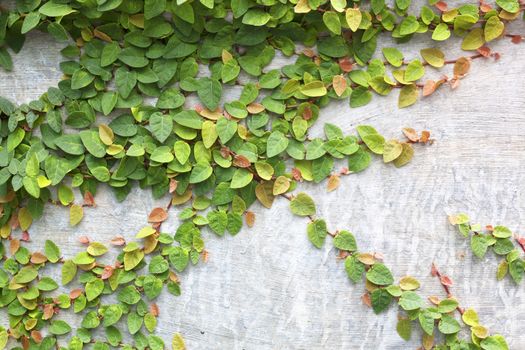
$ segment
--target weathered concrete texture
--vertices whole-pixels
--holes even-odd
[[[495,275],[498,259],[491,254],[481,260],[473,258],[467,241],[460,237],[447,222],[447,214],[464,211],[483,224],[506,224],[517,233],[525,231],[525,197],[522,190],[525,177],[525,93],[525,45],[514,45],[506,41],[493,46],[503,54],[496,64],[492,59],[474,61],[470,74],[454,92],[445,88],[414,106],[401,110],[397,109],[397,92],[386,98],[375,97],[370,106],[350,110],[347,102],[333,103],[323,110],[321,118],[312,135],[320,135],[322,122],[331,122],[350,132],[360,123],[370,123],[387,136],[400,137],[403,126],[431,130],[436,141],[432,146],[416,147],[416,156],[411,164],[399,170],[376,160],[368,171],[343,178],[339,190],[326,194],[326,184],[299,186],[314,197],[330,229],[348,229],[355,233],[363,251],[380,251],[398,278],[409,273],[422,281],[422,294],[444,296],[440,286],[429,274],[432,261],[454,280],[454,292],[464,306],[478,309],[481,322],[495,332],[500,332],[510,340],[512,350],[525,348],[525,297],[522,286],[516,286],[510,281],[496,282]],[[414,334],[409,344],[400,339],[395,330],[397,310],[393,308],[379,317],[361,303],[362,285],[353,286],[346,278],[342,263],[335,259],[336,252],[327,244],[321,251],[312,247],[305,235],[306,222],[290,214],[287,201],[278,200],[272,209],[266,210],[257,204],[253,209],[258,214],[254,229],[245,229],[236,237],[218,238],[206,232],[209,262],[191,269],[182,275],[183,296],[176,298],[164,293],[158,302],[161,311],[158,329],[167,340],[173,332],[182,332],[190,349],[413,349],[419,345],[419,334]],[[124,204],[117,203],[109,191],[102,191],[96,198],[98,208],[86,210],[85,220],[75,229],[69,228],[67,210],[54,207],[47,208],[45,218],[32,225],[31,234],[36,248],[50,237],[59,243],[65,256],[71,256],[82,249],[76,238],[83,234],[104,243],[118,233],[130,238],[142,227],[151,208],[165,203],[167,199],[153,201],[149,193],[135,189]],[[0,94],[21,102],[36,98],[60,78],[58,47],[50,39],[32,35],[24,49],[15,59],[15,72],[8,74],[0,72]],[[402,49],[409,58],[415,57],[428,40],[422,38]],[[460,56],[456,42],[446,44],[447,59]],[[177,223],[171,219],[163,228],[172,232]],[[513,27],[516,32],[525,32],[523,23]],[[173,209],[170,214],[174,218],[178,210]]]

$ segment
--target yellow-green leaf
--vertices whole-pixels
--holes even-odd
[[[350,8],[346,10],[346,20],[349,27],[353,32],[357,31],[362,20],[362,15],[359,9],[357,8]]]
[[[71,226],[75,226],[82,220],[83,216],[83,207],[79,205],[75,204],[72,204],[70,208],[70,224]]]
[[[421,55],[426,62],[430,65],[434,67],[439,68],[443,66],[444,64],[444,53],[440,50],[436,48],[426,48],[428,49],[423,49],[420,51]]]

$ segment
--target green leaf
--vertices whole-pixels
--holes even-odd
[[[375,313],[378,314],[387,309],[391,302],[392,298],[392,296],[384,289],[379,288],[371,292],[371,301],[372,307]]]
[[[357,246],[355,238],[353,234],[347,231],[342,230],[338,233],[334,239],[333,243],[335,247],[341,250],[344,250],[352,252],[357,250]]]
[[[172,134],[173,130],[173,118],[169,115],[163,114],[160,112],[154,112],[150,117],[149,122],[153,136],[160,142],[162,143]]]
[[[411,325],[411,321],[408,319],[404,318],[400,318],[397,323],[396,330],[400,337],[406,341],[410,340],[411,336],[411,330],[412,332]]]
[[[517,0],[496,0],[496,4],[506,11],[511,13],[515,13],[519,11],[519,1]]]
[[[104,288],[104,282],[100,279],[96,279],[92,281],[87,283],[85,287],[85,291],[87,300],[90,301],[94,300],[96,298],[100,295],[101,295]]]
[[[426,48],[428,49],[423,49],[420,51],[421,55],[426,62],[433,67],[440,68],[444,65],[445,59],[444,60],[445,56],[444,53],[440,50],[436,48]]]
[[[300,88],[300,92],[306,96],[311,97],[319,97],[323,96],[327,94],[327,90],[322,81],[313,81],[306,84]]]
[[[504,226],[495,226],[492,233],[493,236],[499,238],[508,238],[512,236],[512,231],[506,227]]]
[[[411,84],[409,85],[405,85],[401,90],[399,96],[398,103],[398,107],[400,108],[404,108],[412,105],[416,103],[419,95],[419,91],[416,85],[415,84]],[[401,146],[401,150],[402,148],[401,144],[397,143],[397,145]]]
[[[345,260],[345,269],[349,278],[350,279],[355,283],[357,283],[362,277],[362,276],[365,272],[365,265],[358,260],[355,254],[348,256]]]
[[[273,131],[268,138],[266,146],[267,147],[266,152],[269,158],[273,157],[279,154],[284,151],[288,147],[289,141],[283,133],[279,131]]]
[[[97,131],[91,130],[84,130],[79,133],[82,143],[89,153],[98,158],[103,158],[106,154],[106,146],[102,142]]]
[[[71,88],[74,89],[79,89],[83,88],[87,86],[92,83],[95,77],[89,73],[83,70],[79,69],[75,71],[76,72],[72,75],[71,82]]]
[[[451,34],[447,24],[445,23],[441,23],[437,25],[432,34],[432,39],[436,41],[442,41],[447,40],[450,36]]]
[[[245,24],[253,26],[263,26],[267,23],[268,23],[271,18],[270,14],[262,10],[263,9],[253,8],[255,9],[251,9],[246,12],[242,19],[242,23]]]
[[[367,280],[374,284],[379,285],[391,285],[394,281],[393,277],[389,269],[385,265],[380,263],[376,263],[367,271],[366,276]]]
[[[60,17],[68,15],[68,14],[76,12],[72,7],[66,4],[61,3],[57,3],[54,1],[49,1],[39,8],[39,12],[44,15],[50,17]]]
[[[404,77],[407,82],[410,82],[415,81],[421,78],[425,74],[425,70],[421,62],[422,61],[416,60],[411,61],[407,66]]]
[[[328,11],[323,14],[323,21],[327,28],[333,33],[337,35],[341,35],[341,23],[339,17],[339,16],[336,12]]]
[[[63,265],[62,268],[61,275],[62,273],[62,285],[66,285],[73,280],[76,275],[77,269],[77,265],[71,260],[66,260]]]
[[[357,8],[347,8],[346,11],[345,16],[348,26],[352,32],[356,32],[360,25],[362,20],[362,16],[361,11]]]
[[[172,342],[172,350],[186,350],[186,348],[184,340],[180,333],[176,333],[173,337]]]
[[[230,187],[235,189],[238,188],[242,188],[246,186],[251,182],[253,178],[253,174],[247,170],[245,169],[238,169],[234,172]]]
[[[18,272],[14,277],[14,282],[19,284],[23,284],[28,283],[34,280],[38,275],[38,271],[32,266],[26,266],[21,269]]]
[[[357,130],[359,135],[367,147],[373,152],[377,154],[383,154],[385,141],[384,137],[379,134],[373,127],[366,125],[358,125]]]
[[[315,247],[320,248],[323,246],[327,234],[326,221],[319,219],[309,223],[307,226],[307,234],[310,241]]]
[[[465,36],[462,42],[461,47],[463,50],[475,50],[481,47],[485,42],[484,36],[484,32],[482,28],[474,28]]]
[[[397,48],[383,48],[382,51],[385,58],[392,66],[396,67],[400,67],[403,63],[404,56],[403,55]]]
[[[45,240],[44,252],[46,256],[50,262],[55,263],[60,259],[61,255],[61,253],[59,247],[53,242],[49,240]]]
[[[398,302],[401,308],[402,308],[407,311],[415,310],[421,308],[423,305],[423,299],[416,293],[412,291],[407,291],[403,292]]]
[[[315,215],[316,211],[316,207],[314,202],[310,196],[305,193],[301,192],[291,200],[290,205],[291,210],[293,214],[300,216],[308,216]]]
[[[68,333],[72,330],[68,323],[62,320],[55,320],[57,321],[52,321],[50,326],[49,328],[49,332],[54,335],[63,335]]]
[[[39,24],[40,20],[40,13],[38,12],[29,12],[24,19],[21,31],[22,34],[25,34],[34,28]]]
[[[165,11],[166,7],[166,0],[145,0],[144,3],[144,18],[146,19],[150,19],[157,16],[162,14]]]
[[[197,163],[193,168],[190,175],[189,182],[192,183],[199,183],[206,180],[207,179],[211,176],[213,172],[213,168],[207,163]]]
[[[214,111],[218,106],[221,98],[222,92],[222,84],[218,80],[206,77],[199,79],[198,84],[197,93],[199,98],[210,111]]]
[[[454,334],[460,331],[461,327],[458,321],[452,317],[446,314],[443,314],[441,318],[438,325],[438,328],[440,332],[447,335],[450,334]]]
[[[490,336],[482,340],[480,344],[482,349],[485,350],[509,350],[508,344],[506,342],[503,336],[496,334],[497,335]]]

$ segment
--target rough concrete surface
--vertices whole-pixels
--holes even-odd
[[[362,251],[381,252],[397,278],[408,274],[420,279],[422,296],[445,296],[437,281],[429,275],[432,261],[454,280],[453,291],[463,306],[477,309],[482,323],[492,331],[506,335],[512,349],[525,349],[525,298],[523,288],[508,280],[497,282],[494,274],[499,260],[491,254],[480,260],[473,257],[468,244],[447,222],[447,214],[463,211],[482,224],[506,224],[515,232],[525,232],[525,196],[522,191],[525,180],[525,45],[514,45],[507,40],[492,46],[503,55],[497,63],[492,59],[475,60],[469,75],[454,92],[446,87],[408,109],[397,110],[397,92],[386,98],[377,96],[366,108],[350,109],[347,102],[333,103],[324,109],[312,135],[321,135],[323,122],[331,122],[351,133],[359,123],[372,124],[387,137],[401,137],[401,127],[431,130],[435,143],[430,146],[417,147],[413,163],[399,170],[378,160],[365,172],[343,178],[340,189],[326,194],[326,184],[299,186],[317,201],[320,215],[326,218],[330,229],[348,229],[355,233]],[[256,224],[253,229],[244,229],[235,237],[218,238],[206,232],[209,261],[181,274],[183,294],[179,297],[163,294],[158,302],[161,311],[157,330],[167,341],[175,331],[183,334],[189,349],[414,349],[419,346],[419,333],[413,334],[410,342],[403,341],[396,333],[397,308],[378,316],[360,302],[363,284],[353,285],[346,278],[343,266],[330,243],[319,251],[311,246],[305,234],[306,221],[291,215],[286,201],[279,199],[269,211],[255,204]],[[77,240],[82,234],[105,243],[118,233],[130,238],[146,223],[147,213],[156,206],[165,204],[168,199],[154,200],[149,193],[136,188],[124,203],[118,203],[106,188],[96,197],[97,209],[87,209],[82,223],[75,228],[69,228],[67,209],[48,207],[43,218],[32,226],[31,235],[35,247],[41,247],[45,239],[53,239],[61,246],[64,256],[71,257],[83,248]],[[36,98],[50,86],[54,86],[61,76],[58,66],[61,46],[42,34],[30,35],[22,52],[15,57],[15,70],[10,73],[0,72],[0,94],[20,103]],[[401,47],[407,58],[412,58],[429,43],[428,38],[421,38]],[[461,57],[457,40],[443,46],[448,58]],[[177,220],[171,219],[163,227],[166,232],[173,232]],[[525,26],[521,23],[511,27],[516,32],[525,33]],[[173,219],[179,210],[171,209],[170,215]],[[277,59],[272,65],[277,68],[282,61]],[[451,66],[444,69],[450,74]]]

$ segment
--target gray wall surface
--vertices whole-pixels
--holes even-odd
[[[431,262],[454,280],[453,291],[463,306],[477,309],[482,323],[491,330],[507,337],[512,349],[525,349],[525,296],[522,288],[509,280],[496,281],[495,272],[499,260],[490,253],[482,260],[473,257],[468,244],[448,223],[447,215],[463,211],[481,224],[506,224],[515,232],[525,234],[525,196],[523,192],[525,177],[525,45],[515,45],[505,40],[491,46],[503,56],[496,62],[492,59],[474,60],[470,73],[453,92],[448,87],[406,109],[397,110],[397,92],[388,97],[377,97],[366,107],[350,109],[347,102],[332,103],[322,110],[321,116],[311,135],[321,135],[323,122],[332,122],[350,134],[359,123],[371,124],[386,136],[401,138],[401,129],[406,126],[429,130],[437,141],[431,146],[417,146],[413,162],[399,170],[376,159],[370,168],[362,173],[344,177],[337,191],[326,193],[326,182],[316,185],[300,185],[299,189],[308,192],[317,202],[320,216],[325,217],[330,229],[348,229],[355,234],[362,251],[381,252],[397,278],[410,274],[420,280],[422,296],[445,296],[437,280],[430,276]],[[183,294],[179,298],[163,293],[158,302],[160,309],[158,331],[168,342],[174,332],[182,332],[189,349],[414,349],[419,346],[419,333],[413,334],[410,342],[403,341],[395,331],[398,310],[394,308],[379,316],[361,303],[363,284],[352,285],[346,278],[343,265],[329,243],[319,251],[309,243],[305,233],[306,221],[291,215],[286,200],[277,200],[269,211],[257,204],[252,209],[256,214],[256,226],[251,229],[244,228],[236,237],[219,238],[210,233],[205,235],[209,261],[181,274]],[[103,189],[96,198],[97,207],[86,209],[85,218],[79,226],[70,229],[67,209],[48,206],[43,219],[33,224],[30,232],[34,247],[41,247],[45,239],[54,239],[68,258],[83,249],[77,238],[83,234],[106,244],[117,233],[131,239],[145,224],[150,209],[167,203],[168,198],[154,201],[149,193],[135,188],[125,203],[117,203],[110,191]],[[60,45],[41,34],[32,34],[22,52],[15,57],[15,69],[12,73],[0,72],[0,94],[20,103],[36,98],[59,80]],[[400,48],[408,59],[417,57],[419,51],[431,42],[421,37]],[[462,56],[457,39],[442,45],[448,59]],[[162,226],[166,232],[174,232],[178,208],[170,210],[170,220]],[[512,32],[525,33],[523,22],[512,25]],[[282,66],[282,59],[277,58],[271,67]],[[443,74],[430,68],[429,77]],[[452,67],[448,65],[443,72],[450,75]]]

